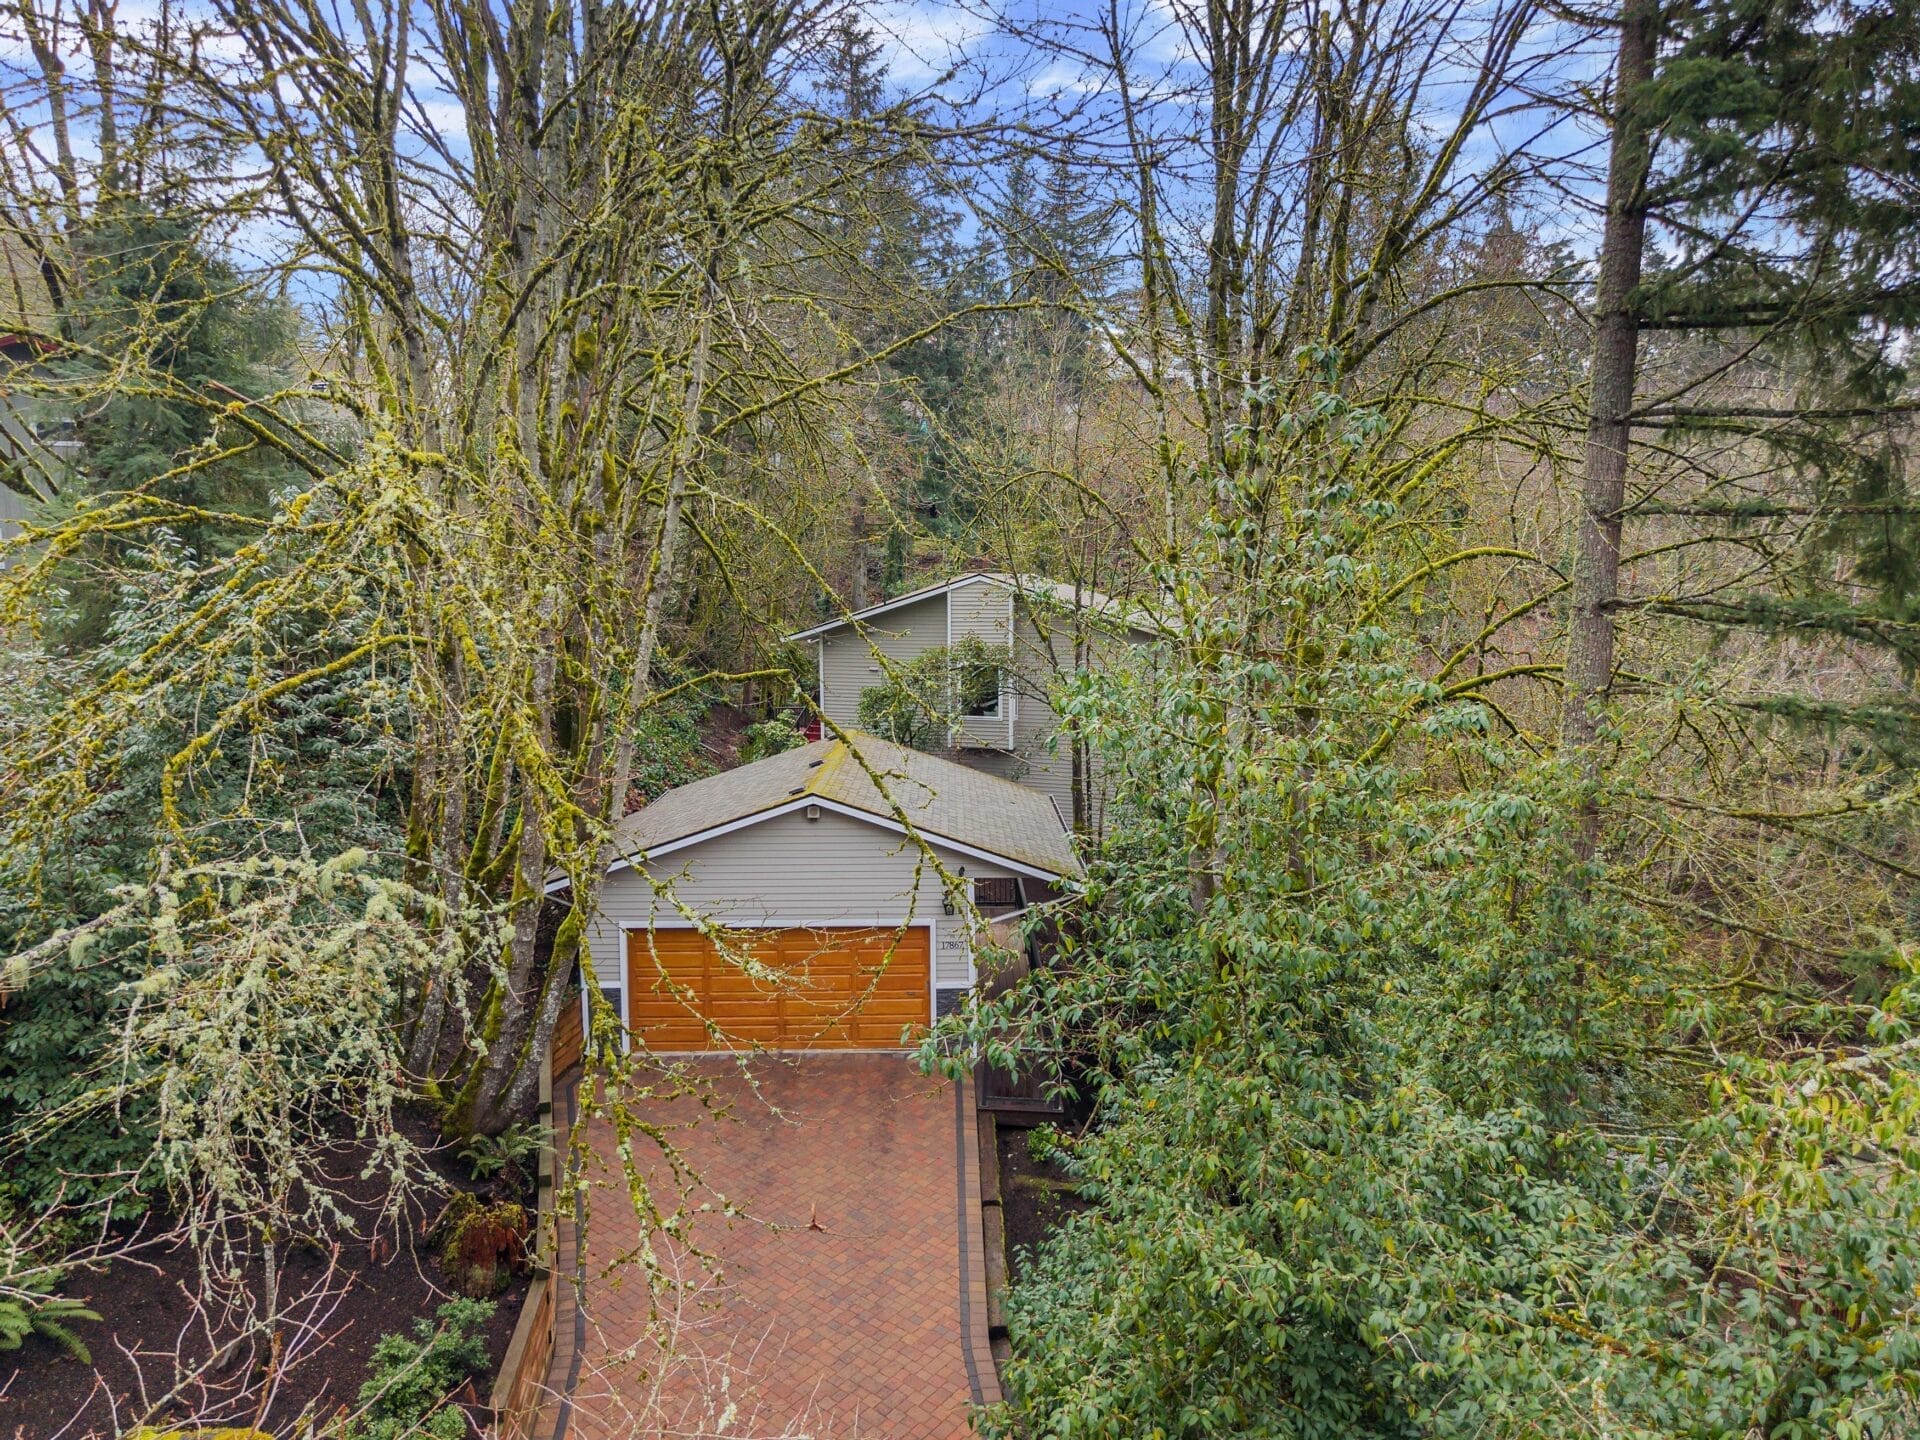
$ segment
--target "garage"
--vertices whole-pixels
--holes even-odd
[[[694,928],[631,930],[627,935],[628,1025],[637,1040],[658,1053],[758,1047],[797,1050],[896,1048],[929,1022],[932,1005],[930,926],[899,927],[793,927],[742,932],[725,938],[731,957],[713,939]],[[740,959],[749,957],[775,974],[765,977],[748,973]]]
[[[592,984],[625,1027],[632,1047],[674,1053],[708,1050],[899,1050],[935,1019],[957,1008],[976,979],[976,950],[987,940],[986,922],[1055,898],[1061,881],[1079,872],[1070,837],[1049,795],[949,760],[850,731],[670,789],[626,816],[615,829],[585,948]],[[569,882],[555,874],[548,891],[558,895]],[[707,937],[723,935],[731,958]]]

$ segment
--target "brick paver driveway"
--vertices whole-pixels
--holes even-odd
[[[677,1125],[675,1141],[703,1182],[693,1199],[716,1207],[694,1219],[689,1238],[718,1262],[717,1277],[668,1236],[642,1237],[618,1174],[609,1127],[596,1123],[592,1137],[599,1166],[588,1233],[584,1313],[572,1304],[573,1285],[562,1284],[553,1386],[566,1399],[544,1415],[539,1440],[635,1440],[652,1436],[806,1440],[956,1440],[969,1434],[968,1402],[998,1398],[987,1348],[973,1103],[967,1088],[928,1078],[899,1055],[761,1056],[745,1075],[730,1058],[691,1061],[732,1114],[718,1119],[687,1098],[653,1104],[645,1118]],[[649,1245],[664,1268],[684,1281],[679,1297],[652,1305],[635,1257]],[[559,1270],[571,1276],[579,1258],[563,1237]],[[720,1214],[720,1196],[738,1213]]]

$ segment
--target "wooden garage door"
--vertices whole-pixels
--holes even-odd
[[[769,967],[779,978],[759,978],[720,954],[713,942],[696,930],[678,929],[628,933],[629,1024],[651,1050],[680,1051],[749,1046],[792,1049],[893,1048],[901,1046],[903,1030],[925,1028],[930,1011],[929,929],[918,925],[904,930],[860,928],[754,930],[730,939],[729,946]],[[715,1023],[723,1034],[715,1040],[701,1018]]]

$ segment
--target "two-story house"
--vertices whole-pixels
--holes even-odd
[[[1097,827],[1102,797],[1099,768],[1063,728],[1047,697],[1058,680],[1150,635],[1106,597],[1020,576],[971,572],[803,633],[819,649],[821,709],[847,737],[832,736],[672,790],[619,822],[587,942],[594,980],[626,1027],[651,1050],[894,1048],[960,1000],[980,978],[976,963],[982,916],[1003,916],[1055,895],[1080,868],[1072,829]],[[904,663],[971,637],[1006,659],[954,724],[953,745],[940,755],[908,749],[861,730],[860,693],[886,682],[889,661]]]
[[[816,648],[820,711],[837,726],[857,727],[862,693],[887,683],[889,669],[971,637],[1007,657],[997,685],[983,686],[958,717],[947,757],[1044,793],[1053,800],[1066,824],[1080,833],[1098,832],[1105,800],[1098,756],[1063,728],[1049,698],[1060,681],[1098,665],[1118,647],[1152,639],[1144,621],[1101,593],[1030,575],[975,570],[789,636]]]

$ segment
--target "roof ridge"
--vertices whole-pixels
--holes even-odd
[[[904,605],[923,602],[946,596],[961,585],[970,581],[989,580],[1010,588],[1018,588],[1018,578],[1013,572],[993,571],[961,571],[918,587],[845,613],[783,637],[788,641],[811,637],[821,632],[846,625],[865,626],[866,618]]]
[[[970,765],[948,754],[921,750],[889,740],[873,732],[853,730],[846,733],[856,738],[863,737],[891,749],[907,759],[897,771],[888,771],[883,764],[875,766],[882,779],[903,779],[925,786],[926,782],[912,775],[904,766],[916,757],[962,771],[968,779],[1008,790],[1028,800],[1036,800],[1044,796],[1044,792],[1002,775]]]
[[[613,867],[642,862],[656,849],[671,851],[713,832],[723,833],[813,805],[965,850],[1055,875],[1078,873],[1072,835],[1051,795],[949,756],[914,750],[867,731],[853,730],[674,787],[620,820],[606,850]]]
[[[814,766],[802,789],[806,794],[816,796],[821,794],[820,786],[838,772],[849,752],[846,740],[840,736],[835,736],[831,747]]]

